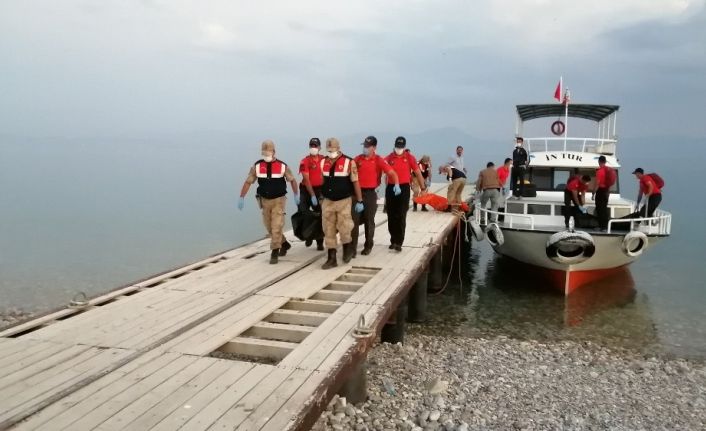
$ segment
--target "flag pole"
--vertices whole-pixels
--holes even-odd
[[[570,99],[569,91],[567,87],[564,97],[565,113],[565,119],[564,123],[565,127],[564,134],[564,151],[568,150],[567,149],[568,126],[568,107]]]

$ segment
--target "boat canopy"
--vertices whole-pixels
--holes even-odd
[[[599,122],[619,110],[619,105],[578,104],[570,104],[568,106],[568,117],[581,118]],[[565,115],[565,105],[557,103],[552,104],[539,104],[517,105],[517,113],[522,122],[545,117],[561,117]]]

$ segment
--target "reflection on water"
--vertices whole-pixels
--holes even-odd
[[[485,242],[475,243],[467,255],[462,283],[457,280],[443,292],[430,300],[429,325],[420,325],[419,331],[436,332],[440,329],[456,335],[479,337],[488,337],[502,335],[523,339],[588,341],[618,349],[629,349],[651,354],[678,353],[666,348],[660,340],[651,312],[648,295],[638,292],[629,269],[615,273],[613,276],[583,287],[566,299],[550,288],[542,277],[527,266],[495,254]]]

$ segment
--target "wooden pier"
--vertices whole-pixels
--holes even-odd
[[[148,279],[1,331],[0,335],[0,429],[35,430],[185,430],[226,429],[279,431],[309,429],[334,394],[360,373],[367,353],[381,331],[388,339],[402,333],[402,319],[396,317],[410,290],[425,296],[430,266],[439,280],[441,248],[455,232],[459,217],[433,211],[408,213],[404,250],[397,252],[388,249],[389,241],[385,214],[378,212],[374,251],[330,270],[321,270],[326,253],[307,248],[288,231],[287,236],[294,246],[277,265],[269,265],[269,240],[261,240]],[[431,189],[445,194],[445,185],[435,185]]]

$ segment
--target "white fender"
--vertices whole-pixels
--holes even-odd
[[[648,244],[648,238],[643,232],[639,231],[632,231],[624,236],[621,246],[621,248],[624,254],[630,257],[635,257],[640,256]]]
[[[482,241],[484,238],[484,234],[479,224],[475,219],[476,218],[471,218],[469,222],[468,223],[470,227],[473,236],[476,241]]]
[[[486,228],[485,236],[488,241],[493,247],[500,246],[504,245],[504,236],[502,232],[497,223],[490,223]]]
[[[552,235],[547,242],[546,247],[546,255],[555,262],[563,264],[577,264],[586,261],[595,254],[595,243],[592,237],[588,233],[581,231],[562,231]]]

